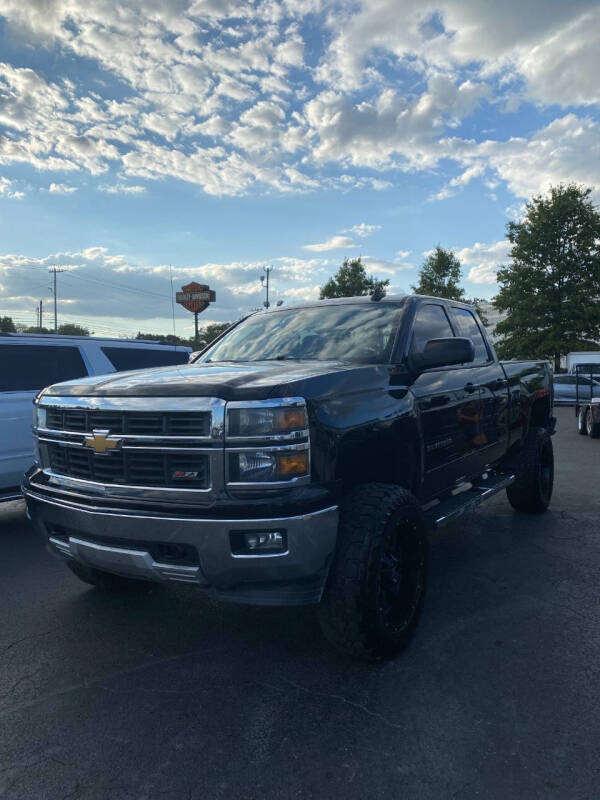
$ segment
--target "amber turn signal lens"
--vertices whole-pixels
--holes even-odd
[[[277,455],[277,472],[280,477],[286,479],[303,476],[308,474],[308,451],[298,451],[296,452],[281,454]]]
[[[305,408],[295,408],[290,408],[276,409],[275,430],[280,432],[284,432],[297,430],[301,430],[307,427]]]

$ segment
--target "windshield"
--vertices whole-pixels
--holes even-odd
[[[257,314],[243,322],[203,355],[199,361],[236,361],[240,362],[266,360],[335,360],[362,363],[385,363],[389,361],[395,333],[403,310],[399,305],[383,304],[331,305]]]

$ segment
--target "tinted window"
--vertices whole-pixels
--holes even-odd
[[[202,361],[236,361],[243,362],[265,360],[337,360],[362,363],[386,363],[389,359],[394,336],[402,311],[398,306],[384,303],[364,303],[321,306],[257,314],[236,327],[202,356]]]
[[[109,359],[117,371],[131,370],[162,366],[167,366],[188,363],[189,352],[183,350],[177,351],[165,348],[115,347],[101,347],[102,351]]]
[[[0,391],[14,391],[39,390],[55,383],[88,375],[78,347],[25,344],[27,345],[10,345],[0,345]]]
[[[470,311],[466,309],[454,308],[453,311],[459,336],[469,338],[472,340],[475,350],[474,364],[488,362],[489,356],[485,341],[474,316]]]
[[[423,353],[426,343],[431,339],[444,338],[453,337],[453,332],[443,306],[428,304],[419,308],[416,315],[413,327],[411,350],[414,353]]]

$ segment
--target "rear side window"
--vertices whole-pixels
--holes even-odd
[[[102,351],[111,362],[117,371],[133,370],[154,367],[183,364],[188,362],[189,353],[183,350],[177,351],[165,348],[113,347],[101,347]]]
[[[473,364],[486,363],[489,359],[489,355],[486,344],[480,329],[474,316],[469,310],[454,307],[453,311],[459,336],[469,338],[472,340],[475,350],[475,356]]]
[[[453,332],[445,311],[442,306],[433,304],[427,304],[419,307],[416,314],[414,322],[411,346],[411,352],[416,353],[420,353],[424,352],[425,346],[430,339],[445,338],[449,338],[454,336]]]
[[[39,390],[52,384],[88,375],[87,370],[78,347],[25,344],[27,345],[10,345],[0,345],[0,391],[16,391]]]

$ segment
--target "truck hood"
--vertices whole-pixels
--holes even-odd
[[[222,362],[181,365],[89,377],[56,384],[45,390],[45,394],[56,396],[135,396],[151,397],[202,396],[219,397],[226,400],[253,399],[287,396],[319,397],[331,393],[360,391],[368,385],[372,390],[379,381],[383,387],[389,385],[388,365],[360,365],[343,362],[291,361],[259,361],[240,363]]]

